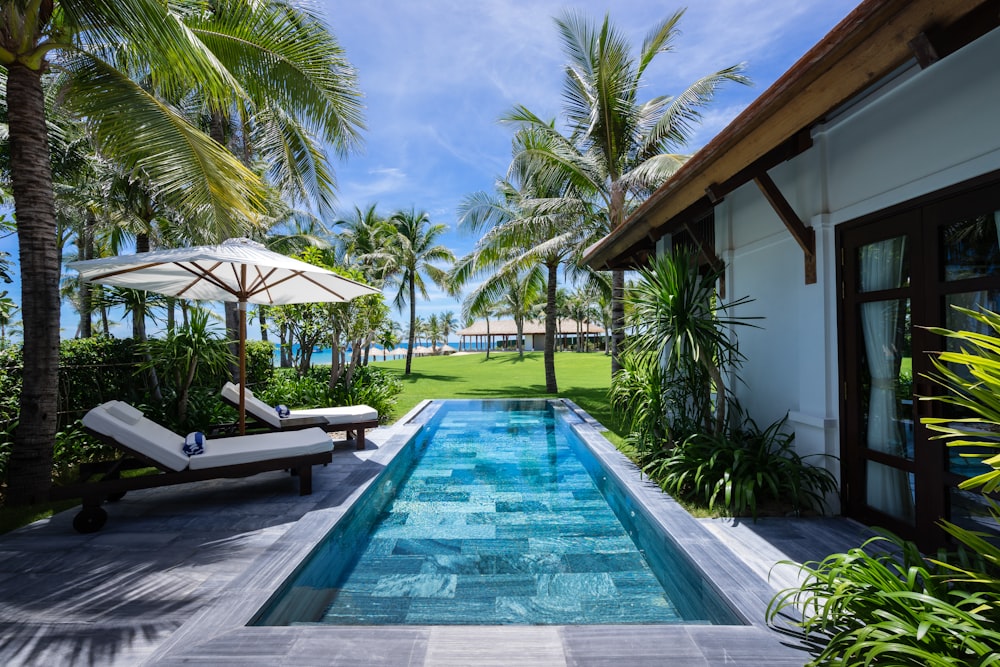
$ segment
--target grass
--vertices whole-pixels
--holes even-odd
[[[559,394],[550,394],[545,391],[543,352],[528,352],[521,358],[515,353],[493,353],[487,361],[485,354],[413,358],[410,376],[404,376],[405,360],[377,362],[380,367],[390,369],[397,373],[403,385],[403,392],[398,398],[394,418],[398,419],[424,399],[465,398],[535,398],[559,396],[573,401],[610,430],[605,435],[619,447],[622,439],[607,400],[607,394],[610,383],[610,358],[601,353],[558,352],[555,357]],[[21,508],[0,508],[0,534],[76,505],[76,501],[63,501],[59,503]]]
[[[555,356],[556,377],[559,390],[556,395],[545,392],[543,352],[527,352],[522,359],[516,352],[493,353],[487,359],[485,354],[413,358],[410,376],[403,375],[405,360],[378,362],[379,366],[397,372],[404,388],[398,399],[394,417],[398,419],[424,399],[467,398],[476,399],[499,398],[539,398],[556,396],[572,400],[607,428],[612,441],[619,443],[621,435],[608,403],[607,395],[610,384],[610,358],[602,353],[559,352]]]

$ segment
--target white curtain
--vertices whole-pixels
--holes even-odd
[[[896,346],[896,332],[899,325],[900,302],[895,300],[869,302],[861,305],[861,319],[866,353],[871,380],[868,411],[867,444],[869,448],[902,457],[906,457],[905,444],[898,419],[896,388],[901,352]],[[861,292],[868,292],[899,287],[902,279],[906,237],[898,237],[867,245],[861,249],[860,264]],[[868,463],[867,480],[867,501],[870,506],[898,518],[909,521],[915,516],[908,472],[886,466]]]

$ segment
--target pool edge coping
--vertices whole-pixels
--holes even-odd
[[[423,427],[411,422],[435,400],[423,400],[391,426],[379,428],[385,439],[367,460],[383,464],[383,470],[358,486],[340,506],[309,511],[218,593],[218,598],[196,612],[161,644],[145,664],[191,661],[191,650],[209,649],[216,640],[225,646],[225,657],[245,659],[250,664],[257,657],[269,664],[275,662],[274,646],[265,656],[260,653],[262,637],[280,638],[289,649],[303,642],[315,647],[316,642],[338,644],[337,654],[349,664],[373,658],[365,641],[354,647],[356,654],[343,655],[345,638],[388,632],[412,640],[415,651],[437,632],[460,627],[473,641],[479,629],[485,635],[503,628],[515,633],[517,628],[547,628],[563,640],[564,658],[575,651],[566,642],[590,628],[597,634],[610,631],[622,638],[686,637],[701,650],[701,641],[716,642],[730,630],[751,636],[755,656],[768,660],[762,649],[781,665],[792,655],[807,659],[799,641],[767,625],[763,616],[768,602],[776,592],[719,540],[649,479],[602,434],[603,426],[571,400],[563,398],[538,399],[562,403],[582,419],[580,424],[568,424],[586,445],[650,513],[650,518],[664,529],[686,556],[744,621],[746,625],[648,624],[517,626],[448,625],[318,626],[249,626],[285,580],[301,567],[315,547],[371,485],[378,483],[386,466]],[[692,647],[680,643],[672,647],[687,657]],[[662,646],[664,660],[674,655]],[[731,589],[719,585],[724,581]]]

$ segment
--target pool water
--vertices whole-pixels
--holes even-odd
[[[547,402],[444,401],[413,444],[410,465],[378,484],[378,489],[344,526],[338,526],[256,624],[550,624],[695,623],[730,622],[727,613],[705,606],[705,586],[690,583],[697,575],[675,555],[649,557],[635,544],[638,527],[631,516],[624,526],[606,497],[608,483],[591,455],[568,426],[574,415]],[[639,542],[669,548],[668,540],[645,537]],[[626,507],[619,496],[611,504]]]

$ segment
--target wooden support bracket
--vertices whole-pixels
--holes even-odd
[[[805,257],[805,284],[813,284],[817,283],[817,275],[815,245],[815,233],[813,228],[804,225],[771,178],[765,171],[753,178],[756,184],[793,237],[803,250]]]
[[[925,69],[939,60],[941,56],[937,47],[930,36],[927,32],[920,32],[916,37],[908,42],[909,47],[921,69]]]
[[[719,273],[719,298],[725,298],[726,294],[726,285],[724,265],[720,258],[717,256],[713,248],[703,241],[691,228],[686,221],[683,226],[686,231],[691,238],[698,246],[700,252],[708,262],[713,269]]]

